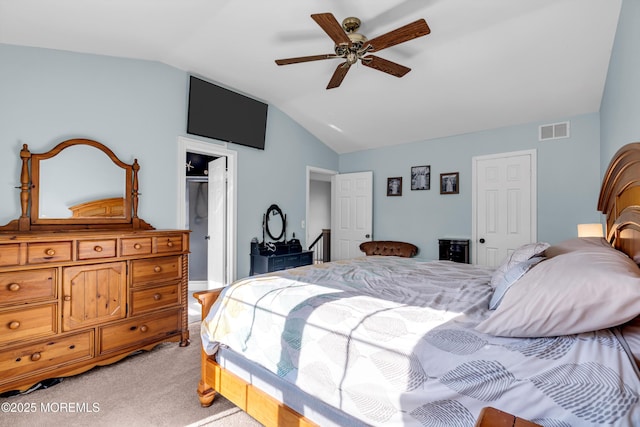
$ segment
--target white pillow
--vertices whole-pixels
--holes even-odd
[[[523,275],[533,267],[545,259],[544,257],[534,257],[517,264],[507,271],[495,289],[489,304],[489,308],[492,310],[496,309],[500,303],[504,295],[511,286]]]
[[[511,286],[494,312],[476,327],[478,331],[499,336],[524,337],[542,337],[574,334],[612,327],[626,322],[640,314],[640,268],[626,255],[612,248],[599,245],[589,249],[562,254],[546,260],[530,270]]]
[[[492,275],[490,285],[495,289],[503,279],[505,273],[516,265],[533,257],[539,255],[547,249],[550,245],[544,242],[535,242],[537,243],[532,243],[521,246],[508,255],[497,268]]]

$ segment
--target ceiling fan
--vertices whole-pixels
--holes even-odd
[[[275,61],[277,65],[285,65],[327,59],[342,58],[346,61],[339,64],[329,82],[327,89],[336,88],[341,84],[351,66],[360,60],[362,64],[397,77],[402,77],[412,69],[391,61],[369,54],[428,34],[430,30],[425,20],[421,19],[369,40],[364,36],[356,32],[359,28],[361,23],[360,19],[353,17],[344,18],[341,26],[331,12],[320,14],[312,14],[311,18],[320,26],[335,43],[334,54],[327,54],[281,59]]]

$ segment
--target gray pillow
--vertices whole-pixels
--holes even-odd
[[[508,270],[502,277],[493,294],[488,307],[492,310],[497,308],[508,289],[530,269],[545,259],[545,257],[534,257],[519,263]]]
[[[494,272],[491,279],[490,285],[495,289],[501,281],[505,273],[514,266],[535,256],[541,255],[550,245],[544,242],[537,242],[523,245],[519,247],[506,257]]]
[[[546,337],[575,334],[613,327],[625,323],[640,314],[640,270],[633,260],[620,251],[600,245],[594,245],[592,249],[569,252],[546,259],[515,282],[505,294],[498,307],[491,313],[489,317],[476,326],[476,330],[496,336],[525,337]]]

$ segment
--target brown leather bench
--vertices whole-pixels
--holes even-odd
[[[410,243],[395,241],[368,241],[360,244],[359,246],[360,250],[368,256],[373,255],[389,256],[412,257],[416,255],[418,251],[418,247]]]

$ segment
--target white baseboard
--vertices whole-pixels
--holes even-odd
[[[208,289],[208,282],[206,281],[189,281],[188,286],[188,290],[191,291],[203,291]]]

